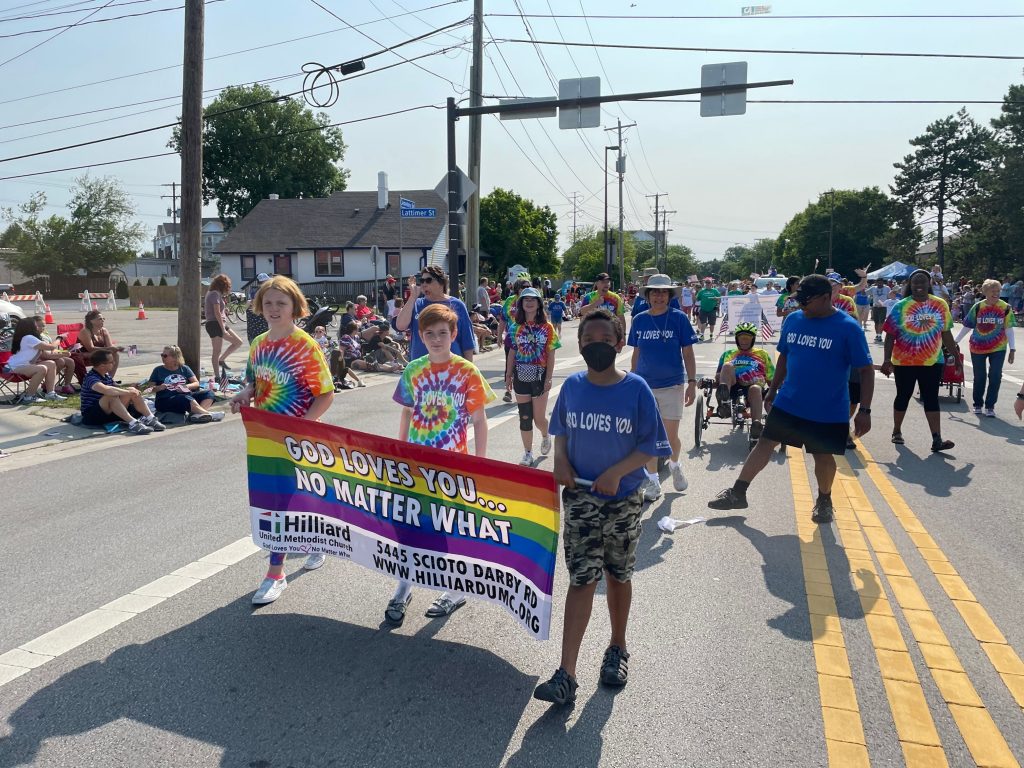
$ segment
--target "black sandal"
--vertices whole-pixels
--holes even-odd
[[[404,599],[392,599],[388,604],[384,614],[385,622],[391,626],[396,627],[401,627],[404,622],[406,615],[408,606],[412,598],[411,591]]]
[[[905,444],[905,440],[900,432],[894,432],[891,437],[891,442],[897,445],[901,445]]]
[[[936,453],[949,450],[955,447],[955,442],[948,440],[943,440],[940,438],[934,438],[932,444],[931,451]]]

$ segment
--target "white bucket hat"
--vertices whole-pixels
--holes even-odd
[[[674,284],[670,276],[663,274],[655,274],[650,277],[646,285],[641,288],[645,300],[647,300],[648,292],[652,289],[666,289],[670,291],[672,296],[679,298],[681,291],[681,287]]]

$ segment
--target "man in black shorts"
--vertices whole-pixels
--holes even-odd
[[[860,407],[855,418],[855,435],[860,436],[870,431],[870,406],[873,394],[874,370],[864,334],[857,321],[844,312],[837,311],[831,304],[831,285],[823,275],[810,275],[802,279],[795,296],[802,309],[789,315],[782,326],[775,373],[764,403],[768,414],[761,437],[748,457],[734,486],[719,493],[707,506],[712,509],[725,510],[747,508],[746,493],[750,483],[769,462],[772,452],[780,443],[804,449],[813,456],[819,495],[812,511],[812,520],[817,523],[829,523],[833,518],[831,491],[836,471],[835,455],[844,454],[848,433],[849,403],[849,375],[852,368],[860,373]]]

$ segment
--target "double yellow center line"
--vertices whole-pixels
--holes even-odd
[[[945,766],[949,764],[898,617],[902,617],[924,661],[928,673],[948,709],[976,765],[1019,768],[1019,764],[981,698],[891,536],[862,488],[856,471],[844,457],[837,457],[838,471],[832,493],[836,516],[836,543],[846,557],[852,585],[857,593],[905,763],[909,766]],[[822,539],[823,528],[810,521],[813,499],[803,453],[790,447],[788,456],[829,764],[838,767],[871,765],[852,674],[828,566],[828,553],[837,551]],[[863,445],[859,445],[857,456],[874,485],[983,650],[1019,707],[1024,708],[1024,664],[942,551]]]

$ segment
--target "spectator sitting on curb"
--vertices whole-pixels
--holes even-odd
[[[157,420],[137,388],[116,386],[111,374],[114,366],[112,353],[103,349],[98,349],[92,353],[92,369],[86,376],[81,393],[81,405],[82,423],[87,426],[102,426],[119,420],[127,423],[129,432],[143,435],[165,430],[165,426]]]
[[[79,332],[77,340],[82,348],[82,353],[85,363],[95,366],[94,357],[96,351],[104,351],[110,354],[111,362],[111,368],[109,372],[111,377],[116,373],[119,366],[119,353],[124,351],[124,347],[115,346],[108,330],[105,326],[105,318],[100,310],[92,310],[86,313],[84,320],[84,326]]]
[[[206,409],[214,402],[214,395],[202,387],[193,371],[185,364],[181,349],[175,345],[169,345],[164,347],[161,353],[162,364],[154,368],[148,380],[155,385],[156,410],[160,412],[184,414],[186,423],[204,423],[223,420],[224,412],[212,413]]]
[[[55,362],[57,377],[55,391],[63,395],[73,395],[77,393],[72,385],[76,368],[74,361],[66,350],[60,349],[58,344],[47,334],[44,316],[34,315],[33,319],[36,325],[36,334],[44,343],[53,347],[48,351],[39,347],[38,361],[43,361],[47,360]]]
[[[17,404],[35,404],[40,402],[66,400],[55,390],[57,368],[54,361],[41,359],[41,352],[56,350],[56,345],[46,343],[36,336],[37,328],[34,318],[22,318],[16,323],[11,349],[12,353],[4,368],[4,372],[21,375],[29,379],[26,389],[18,399]],[[40,394],[40,384],[45,386],[44,394]]]

